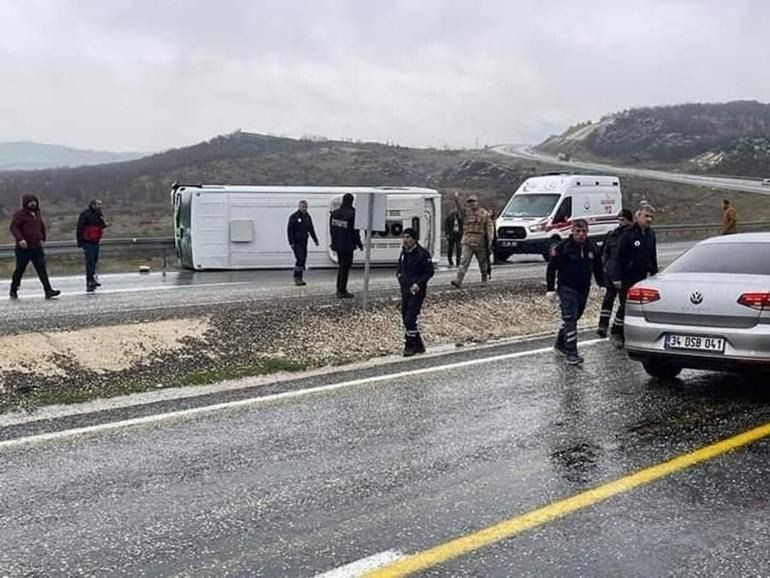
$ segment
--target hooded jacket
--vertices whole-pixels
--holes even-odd
[[[353,207],[353,196],[346,194],[343,198],[342,205],[337,209],[331,212],[330,221],[331,247],[333,251],[340,253],[352,253],[357,248],[362,251],[363,247],[359,231],[354,228],[355,220],[355,210]]]
[[[17,247],[21,241],[26,241],[28,248],[38,248],[46,239],[46,228],[40,213],[39,202],[36,196],[31,194],[23,194],[21,201],[22,208],[14,214],[10,224],[10,231],[15,238]],[[36,201],[38,206],[32,210],[27,208],[27,204],[32,201]]]
[[[85,243],[91,243],[98,244],[102,237],[103,229],[107,227],[101,210],[90,207],[82,212],[79,217],[76,231],[77,243],[79,247],[83,247]]]

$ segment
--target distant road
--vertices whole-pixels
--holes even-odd
[[[603,164],[578,161],[569,161],[559,160],[555,157],[536,151],[530,147],[526,147],[507,145],[501,145],[491,149],[497,153],[518,158],[543,162],[579,169],[627,175],[662,181],[694,185],[714,189],[722,189],[770,195],[770,186],[763,186],[760,181],[743,178],[714,177],[646,169],[632,168]]]

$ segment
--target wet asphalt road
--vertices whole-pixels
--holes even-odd
[[[669,385],[648,379],[640,368],[604,342],[584,346],[585,367],[568,369],[541,341],[458,353],[397,365],[401,377],[376,381],[363,379],[347,387],[160,421],[21,446],[0,446],[0,576],[311,576],[383,552],[414,553],[770,421],[770,393],[764,381],[750,382],[734,376],[687,371]],[[426,576],[536,576],[767,575],[770,570],[767,517],[770,513],[770,443],[759,442],[428,570]],[[372,370],[297,382],[300,389],[373,375]],[[409,367],[435,369],[410,375]]]
[[[87,323],[110,323],[146,312],[173,312],[239,302],[302,298],[308,296],[335,294],[336,269],[309,270],[305,277],[308,283],[305,287],[294,287],[291,271],[268,270],[207,272],[173,271],[164,276],[159,271],[150,274],[130,273],[101,275],[103,287],[94,294],[86,294],[82,276],[57,277],[52,280],[54,286],[62,291],[61,299],[44,301],[42,289],[32,270],[28,271],[23,281],[18,302],[10,300],[4,291],[0,296],[0,335],[37,329],[39,324],[67,326],[69,319],[84,318]],[[545,262],[538,256],[515,256],[510,262],[494,267],[492,282],[524,279],[545,278]],[[372,269],[371,291],[395,291],[397,287],[392,267]],[[669,263],[690,246],[691,242],[662,243],[658,251],[661,265]],[[431,287],[448,287],[457,271],[442,264],[431,283]],[[363,285],[363,271],[356,268],[351,275],[349,289],[360,296]],[[466,284],[479,283],[479,273],[475,263],[466,278]]]

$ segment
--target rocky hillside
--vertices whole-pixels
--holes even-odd
[[[596,123],[588,122],[571,127],[561,135],[551,137],[539,146],[541,150],[556,154],[562,153],[578,157],[610,160],[628,164],[684,166],[689,170],[741,175],[766,176],[770,173],[770,105],[754,101],[736,101],[719,104],[696,104],[632,109],[606,116]]]

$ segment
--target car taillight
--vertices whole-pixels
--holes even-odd
[[[627,295],[627,302],[639,304],[647,304],[656,301],[660,299],[660,293],[656,289],[634,286],[629,291]]]
[[[738,302],[740,304],[754,309],[761,310],[765,308],[770,309],[770,293],[766,292],[751,292],[749,293],[744,293],[739,297]]]

